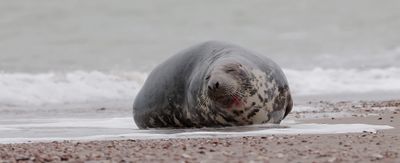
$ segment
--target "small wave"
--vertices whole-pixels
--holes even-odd
[[[0,105],[7,106],[41,105],[48,104],[61,104],[85,102],[110,100],[117,99],[133,99],[139,90],[148,74],[135,72],[125,72],[107,73],[95,71],[90,72],[78,71],[63,73],[46,73],[36,74],[14,73],[0,73]]]
[[[287,76],[289,84],[294,94],[298,96],[306,95],[333,94],[358,93],[364,93],[377,91],[400,92],[400,68],[393,67],[391,68],[383,68],[361,69],[327,69],[317,68],[309,70],[299,70],[285,69],[284,71]]]

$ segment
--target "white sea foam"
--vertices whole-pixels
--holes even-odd
[[[82,103],[118,100],[133,100],[145,81],[148,73],[130,72],[105,72],[93,71],[89,72],[81,71],[75,71],[64,73],[44,73],[38,74],[16,73],[0,73],[0,106],[20,106],[31,105],[60,104]],[[364,69],[366,70],[354,69],[328,69],[316,68],[309,70],[298,70],[286,69],[284,70],[287,76],[292,92],[296,96],[328,94],[365,93],[376,91],[394,91],[400,92],[400,68]]]
[[[10,128],[0,127],[0,131],[4,132],[3,131],[17,130],[19,129],[14,128]]]
[[[0,73],[0,105],[16,106],[25,105],[61,104],[100,101],[112,100],[133,99],[142,85],[146,77],[146,73],[130,72],[106,73],[95,71],[90,72],[76,71],[75,72],[63,73],[46,73],[38,74],[12,73]]]
[[[249,126],[230,128],[220,128],[216,129],[206,128],[202,129],[162,130],[137,130],[131,117],[120,117],[122,118],[100,119],[102,118],[92,119],[33,119],[15,120],[15,124],[0,125],[0,130],[4,129],[8,132],[0,132],[0,139],[0,143],[42,142],[57,140],[94,140],[117,139],[126,139],[130,138],[139,139],[180,138],[195,138],[218,137],[256,136],[276,134],[324,134],[347,133],[356,133],[365,131],[372,132],[385,129],[391,129],[391,126],[383,125],[353,124],[301,124],[291,121],[284,121],[282,126],[271,126],[263,125]]]
[[[391,67],[393,68],[384,68],[362,69],[327,69],[317,68],[310,70],[296,70],[286,69],[285,72],[287,76],[289,84],[294,94],[298,96],[305,95],[316,95],[323,94],[327,95],[332,94],[360,93],[364,93],[377,91],[400,92],[400,68]]]
[[[299,105],[295,106],[292,110],[292,112],[309,112],[318,111],[321,109],[318,107],[312,106],[308,106]]]
[[[45,127],[50,128],[80,128],[78,127],[85,128],[104,128],[127,129],[138,129],[134,122],[132,117],[124,117],[122,118],[83,118],[77,119],[72,118],[42,119],[20,119],[14,120],[14,124],[1,125],[0,131],[1,129],[8,130],[15,130],[21,128],[41,128]]]

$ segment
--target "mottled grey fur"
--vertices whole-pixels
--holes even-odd
[[[139,128],[162,128],[166,127],[175,128],[200,127],[212,127],[233,126],[268,123],[280,123],[283,118],[291,111],[293,104],[287,81],[284,74],[277,64],[264,56],[258,55],[241,47],[221,42],[214,41],[210,41],[192,47],[183,51],[172,57],[154,69],[150,74],[143,87],[136,97],[133,108],[134,120]],[[227,90],[235,89],[236,93],[240,94],[240,102],[236,106],[231,97],[223,98],[217,98],[215,94],[210,93],[207,88],[210,79],[210,73],[219,78],[217,80],[225,80],[225,85]],[[224,73],[215,75],[216,68],[222,71],[226,71],[226,77]]]

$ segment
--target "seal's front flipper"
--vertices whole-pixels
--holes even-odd
[[[288,97],[288,103],[286,107],[285,113],[282,119],[283,119],[291,112],[293,105],[293,101],[290,94]]]

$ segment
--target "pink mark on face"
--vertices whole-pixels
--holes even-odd
[[[238,97],[234,96],[232,99],[232,105],[236,106],[240,106],[242,103],[241,104],[241,99]]]

